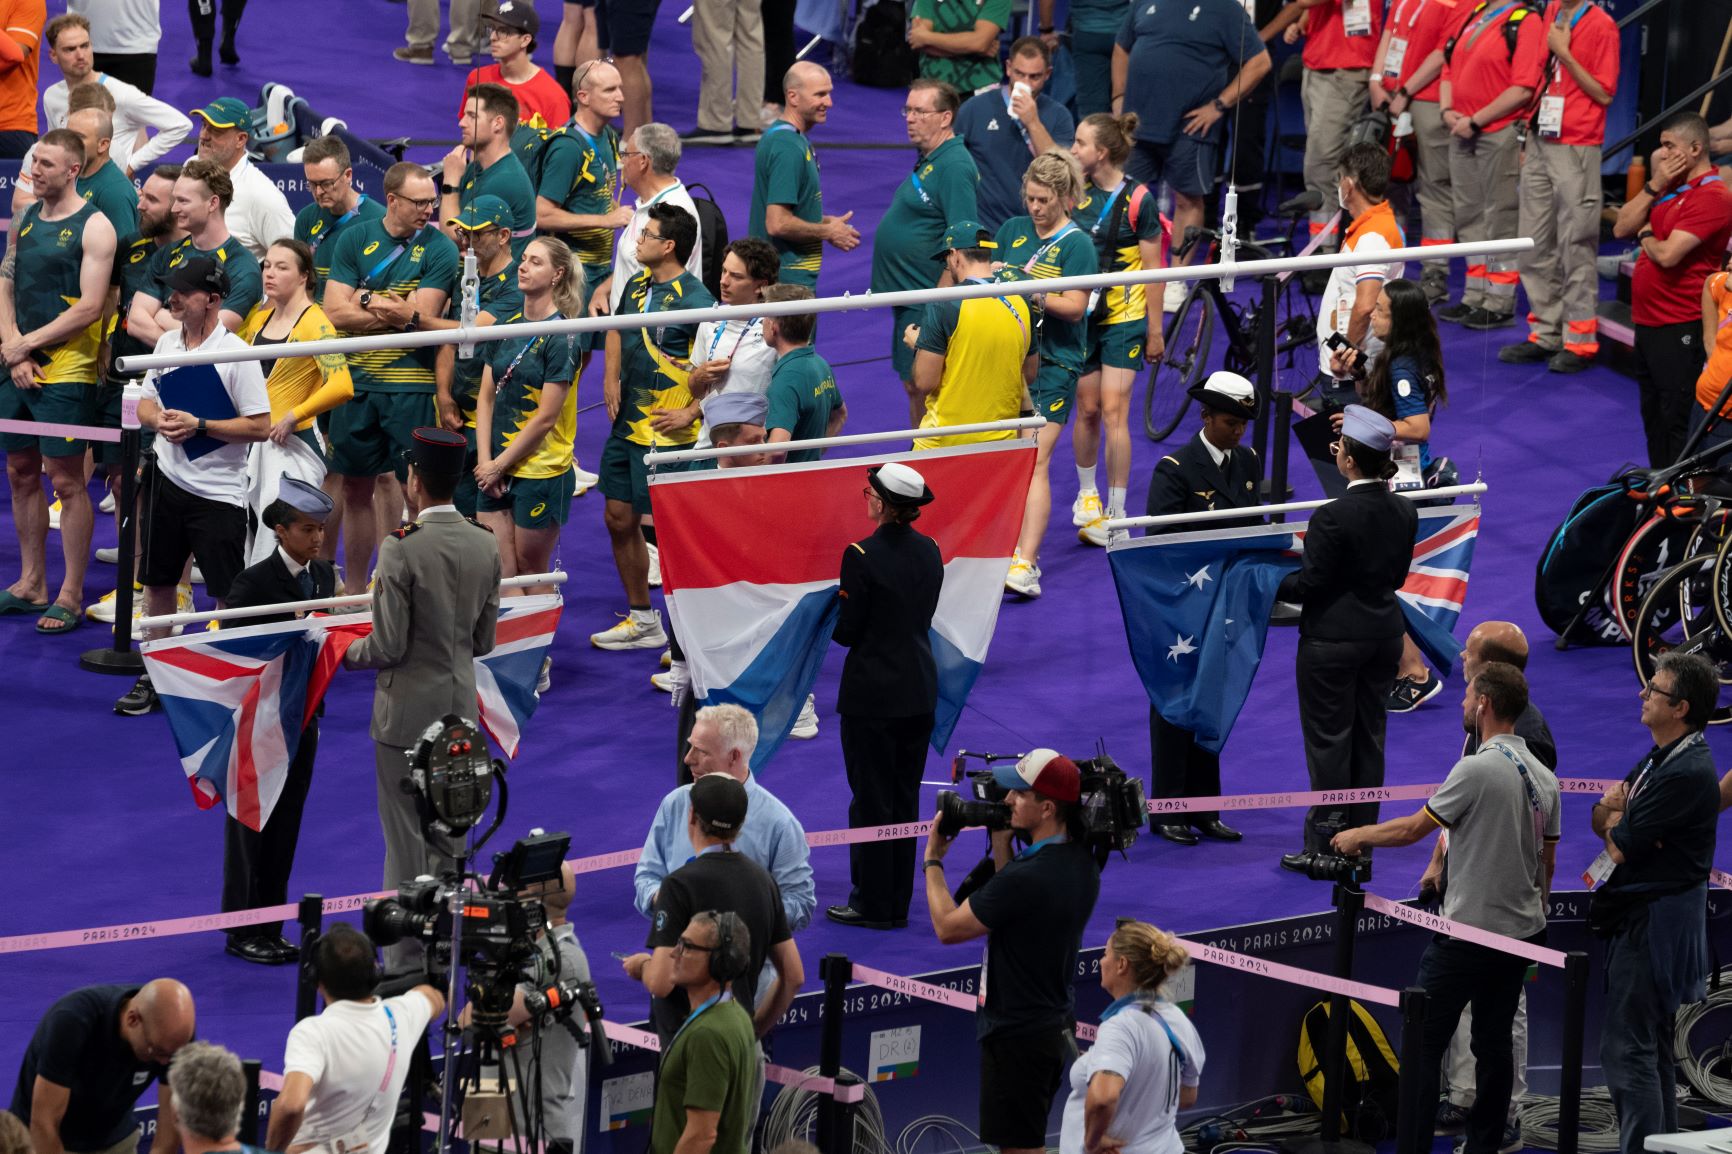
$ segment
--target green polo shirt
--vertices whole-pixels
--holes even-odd
[[[730,999],[704,1009],[687,1021],[665,1049],[658,1071],[650,1140],[650,1154],[672,1154],[685,1130],[687,1110],[695,1109],[719,1113],[718,1131],[710,1154],[748,1154],[757,1104],[750,1099],[759,1084],[758,1051],[751,1016],[738,1002]]]
[[[76,185],[77,192],[87,201],[93,203],[112,224],[118,237],[125,237],[137,231],[137,214],[138,196],[136,188],[115,163],[109,161],[89,177],[80,177]]]
[[[544,146],[537,194],[574,214],[603,215],[616,208],[619,177],[619,136],[611,126],[604,126],[599,136],[591,136],[574,121],[550,136]],[[613,229],[591,228],[559,234],[586,268],[604,268],[611,272],[615,239]]]
[[[1098,270],[1094,244],[1087,233],[1066,220],[1061,232],[1044,239],[1039,236],[1031,218],[1025,215],[1008,220],[996,234],[998,257],[1005,264],[1002,272],[1016,279],[1045,279],[1096,274]],[[1087,314],[1077,321],[1065,321],[1046,314],[1040,325],[1039,349],[1041,356],[1071,370],[1080,372],[1085,360]]]
[[[503,201],[511,211],[513,222],[512,256],[520,257],[523,249],[534,236],[536,225],[536,192],[522,163],[516,155],[509,152],[484,170],[473,160],[466,166],[458,185],[459,209],[466,207],[481,195],[493,195]]]
[[[152,352],[153,347],[131,336],[125,325],[133,298],[140,289],[148,289],[153,283],[153,258],[160,249],[155,239],[134,234],[121,239],[118,245],[110,284],[119,288],[116,328],[111,338],[111,358]]]
[[[932,21],[934,31],[947,34],[973,31],[977,21],[987,21],[1002,31],[1010,25],[1012,10],[1011,0],[981,0],[977,4],[964,0],[916,0],[910,17]],[[1004,73],[998,54],[997,39],[990,54],[958,56],[935,56],[922,53],[919,58],[919,75],[947,82],[956,88],[964,98],[981,88],[997,85],[1003,81]]]
[[[431,224],[406,239],[389,234],[383,219],[351,223],[334,242],[330,280],[356,289],[407,296],[424,287],[446,292],[448,302],[457,292],[461,261],[455,243]],[[434,369],[437,349],[432,347],[413,349],[387,349],[349,355],[349,363],[356,391],[365,391],[432,394],[435,390]]]
[[[815,286],[822,260],[822,240],[790,241],[770,235],[767,229],[767,208],[771,205],[784,205],[801,221],[817,224],[823,217],[819,170],[809,140],[788,121],[778,121],[767,129],[756,147],[753,188],[748,227],[749,235],[768,240],[780,255],[780,281]]]
[[[195,248],[190,237],[157,250],[150,262],[149,279],[138,289],[166,306],[172,291],[167,280],[173,270],[191,258],[199,256],[211,258],[221,266],[229,277],[230,291],[221,302],[222,310],[234,312],[244,319],[262,298],[262,277],[258,261],[242,244],[231,236],[217,249],[207,251]]]
[[[946,229],[953,222],[978,218],[977,198],[978,171],[961,138],[953,136],[918,161],[909,178],[900,183],[876,229],[870,287],[873,293],[933,288],[942,272],[942,264],[931,257],[940,246]]]
[[[777,429],[787,429],[795,441],[825,437],[832,412],[843,403],[833,373],[827,362],[809,345],[791,350],[777,359],[767,393],[769,405],[765,421],[766,434]],[[790,450],[787,461],[808,461],[820,459],[821,450]]]
[[[699,421],[675,433],[658,433],[651,429],[652,412],[657,409],[680,409],[691,405],[693,399],[689,387],[690,356],[698,325],[694,322],[620,331],[620,407],[611,434],[638,445],[686,445],[697,441]],[[616,311],[620,315],[682,311],[712,307],[716,303],[699,279],[684,271],[668,282],[657,284],[647,268],[630,281]]]
[[[518,285],[518,263],[513,259],[499,274],[479,280],[479,313],[492,317],[492,323],[504,323],[522,310],[522,295]],[[467,360],[457,357],[453,364],[452,395],[464,417],[467,428],[474,428],[477,389],[481,381],[482,371],[493,346],[477,344],[474,357]]]
[[[385,212],[384,204],[362,193],[351,214],[334,215],[314,203],[304,206],[297,214],[293,236],[313,249],[313,267],[318,279],[314,301],[322,303],[325,284],[329,277],[335,246],[334,242],[344,229],[353,224],[381,219]]]

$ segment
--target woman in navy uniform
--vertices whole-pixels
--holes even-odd
[[[268,557],[242,571],[232,583],[227,601],[229,609],[329,598],[335,595],[336,579],[332,562],[319,557],[332,499],[316,487],[291,476],[283,476],[277,499],[263,510],[264,526],[275,533],[278,546]],[[222,909],[226,912],[284,904],[304,806],[309,789],[319,738],[318,716],[306,721],[282,790],[263,829],[256,832],[230,816],[225,821]],[[238,927],[229,932],[225,952],[258,964],[282,964],[295,960],[298,950],[281,935],[281,922]],[[287,612],[238,620],[236,627],[293,620],[299,613]]]
[[[919,472],[896,461],[868,470],[867,512],[879,526],[872,535],[844,550],[840,579],[841,612],[833,634],[836,641],[849,648],[838,693],[841,745],[853,798],[848,812],[851,828],[919,821],[918,793],[938,697],[937,671],[930,644],[930,631],[943,580],[943,565],[938,544],[912,527],[920,508],[934,499]],[[827,908],[827,917],[842,924],[886,930],[906,925],[915,872],[916,842],[904,840],[851,846],[850,904]]]
[[[1203,425],[1196,436],[1158,462],[1148,492],[1147,515],[1154,516],[1257,506],[1260,469],[1255,450],[1240,443],[1248,422],[1256,418],[1259,406],[1253,383],[1238,374],[1219,370],[1188,392],[1201,406]],[[1154,796],[1158,798],[1215,796],[1220,794],[1220,756],[1198,745],[1192,732],[1164,720],[1152,704],[1149,712]],[[1198,834],[1221,841],[1239,841],[1242,835],[1222,822],[1217,811],[1151,816],[1151,830],[1165,839],[1183,845],[1198,845]],[[1160,531],[1216,529],[1258,524],[1262,518],[1249,517],[1201,522]]]

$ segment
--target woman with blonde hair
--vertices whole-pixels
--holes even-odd
[[[1114,998],[1102,1015],[1094,1045],[1073,1064],[1061,1129],[1060,1154],[1183,1154],[1176,1119],[1178,1109],[1195,1104],[1205,1055],[1201,1040],[1186,1014],[1162,995],[1165,983],[1187,964],[1189,956],[1179,939],[1144,922],[1120,918],[1101,962],[1101,985]]]

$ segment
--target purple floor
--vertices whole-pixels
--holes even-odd
[[[109,707],[127,683],[78,670],[76,653],[103,640],[92,627],[65,639],[38,637],[22,617],[0,621],[0,666],[10,686],[4,768],[16,833],[0,851],[0,872],[14,896],[0,911],[0,936],[204,913],[218,907],[221,821],[194,808],[162,720],[118,718]],[[1642,452],[1633,383],[1605,367],[1564,378],[1499,366],[1494,350],[1515,336],[1447,331],[1450,402],[1433,443],[1491,485],[1465,618],[1511,617],[1537,641],[1531,674],[1561,747],[1566,775],[1619,776],[1647,746],[1625,649],[1554,652],[1531,604],[1531,573],[1540,544],[1576,492]],[[556,644],[554,681],[511,773],[513,808],[502,841],[536,826],[572,831],[576,854],[633,848],[670,779],[673,712],[649,683],[656,655],[601,653],[585,640],[624,607],[601,524],[599,496],[578,500],[558,558],[569,572],[567,622]],[[1046,542],[1044,599],[1006,605],[989,661],[953,739],[957,747],[1006,751],[1048,745],[1079,753],[1102,737],[1121,763],[1140,773],[1147,765],[1146,701],[1126,652],[1120,615],[1102,551],[1078,545],[1064,515],[1077,486],[1067,437],[1053,464],[1056,516]],[[250,6],[240,40],[245,67],[199,82],[183,70],[189,42],[180,8],[168,4],[159,94],[187,108],[228,90],[250,97],[265,79],[285,79],[320,110],[367,134],[445,136],[462,76],[454,67],[416,68],[389,60],[405,11],[382,0],[306,0]],[[0,957],[0,1070],[11,1070],[42,1007],[75,984],[176,974],[198,995],[201,1034],[277,1064],[292,1015],[292,969],[265,970],[226,957],[214,934]],[[1116,914],[1136,914],[1182,932],[1322,909],[1326,890],[1277,868],[1277,856],[1298,846],[1298,811],[1261,811],[1234,819],[1246,841],[1188,850],[1146,837],[1107,871],[1089,940],[1102,941]],[[366,723],[371,682],[348,674],[333,691],[293,889],[335,895],[375,889],[382,857]],[[831,211],[852,209],[868,243],[849,256],[826,252],[825,293],[865,290],[873,224],[910,158],[905,152],[824,150],[826,141],[894,138],[897,94],[840,85],[833,126],[817,135]],[[1295,633],[1275,630],[1256,690],[1227,749],[1225,776],[1230,793],[1299,787],[1304,779],[1291,671]],[[824,726],[816,741],[788,743],[762,778],[813,831],[844,825],[847,800],[832,709],[840,653],[828,663],[817,694]],[[906,420],[901,391],[884,362],[889,320],[878,310],[822,329],[821,353],[837,364],[853,432],[898,427]],[[607,954],[639,946],[645,926],[632,911],[627,870],[590,875],[571,913],[616,1019],[636,1018],[643,998],[618,977]],[[976,953],[935,945],[918,897],[912,927],[892,935],[840,930],[820,919],[799,938],[808,960],[837,949],[893,972],[914,973],[967,963]],[[1461,741],[1455,685],[1424,710],[1390,720],[1390,783],[1440,781]],[[688,42],[667,4],[653,55],[660,119],[690,125],[696,69],[675,67]],[[681,173],[711,186],[737,231],[743,231],[751,170],[745,151],[693,150]],[[1591,860],[1585,799],[1567,798],[1562,879]],[[1379,855],[1376,891],[1402,897],[1418,880],[1422,849]],[[846,899],[845,851],[814,852],[820,906]],[[1159,450],[1136,433],[1132,505],[1139,505]],[[606,429],[598,410],[579,421],[579,457],[593,466]],[[0,531],[0,581],[16,572],[16,544]],[[93,601],[113,571],[96,565],[86,590]],[[1294,478],[1301,498],[1318,495],[1310,474]],[[1360,974],[1361,979],[1401,985],[1407,974]],[[600,400],[593,369],[579,403]],[[1299,388],[1303,372],[1285,371],[1282,387]],[[267,68],[267,44],[283,47]]]

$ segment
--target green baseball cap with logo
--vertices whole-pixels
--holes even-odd
[[[446,223],[470,232],[513,227],[513,220],[510,208],[501,198],[490,194],[484,194],[477,197],[461,210],[459,214],[448,219]]]
[[[216,99],[204,107],[193,110],[192,114],[202,117],[211,127],[222,129],[232,129],[246,126],[250,120],[250,111],[246,104],[237,98],[227,96]]]
[[[940,248],[932,254],[932,259],[942,261],[951,250],[959,248],[979,248],[992,249],[998,247],[991,234],[980,222],[973,220],[963,220],[951,224],[946,231]]]

